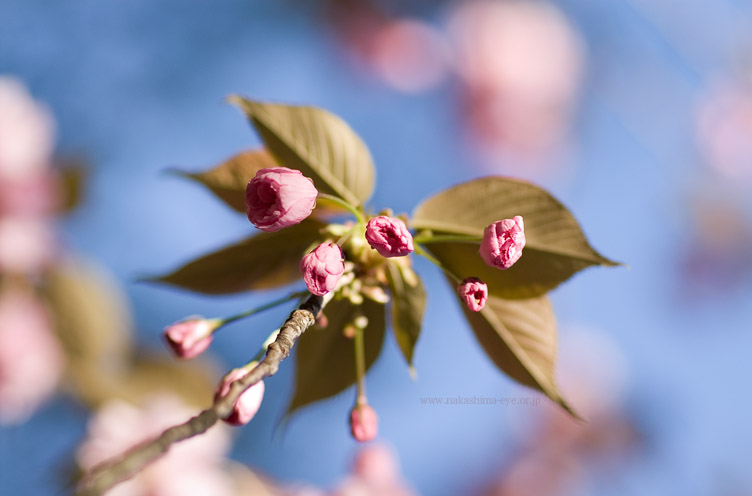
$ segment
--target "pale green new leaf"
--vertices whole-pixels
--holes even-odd
[[[282,166],[299,170],[307,177],[311,178],[319,192],[337,196],[356,206],[363,204],[370,197],[374,184],[375,173],[370,153],[361,139],[341,118],[322,109],[306,106],[293,106],[259,102],[234,96],[229,101],[238,105],[247,115],[268,149]]]

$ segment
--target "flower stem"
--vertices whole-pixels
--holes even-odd
[[[275,341],[280,331],[279,327],[269,335],[260,348],[257,354],[253,358],[246,366],[250,368],[255,367],[256,363],[260,361],[263,358],[267,351],[268,346]]]
[[[222,319],[218,319],[221,323],[221,327],[235,321],[251,316],[289,301],[296,298],[300,298],[301,296],[308,295],[308,292],[293,292],[288,295],[276,300],[229,317]]]
[[[365,222],[365,218],[363,212],[362,212],[348,202],[336,196],[331,195],[322,193],[319,193],[318,198],[329,201],[335,204],[344,208],[354,215],[359,223],[364,224]]]
[[[364,329],[357,327],[354,338],[354,345],[356,369],[357,400],[355,401],[359,404],[367,402],[366,398],[365,379],[366,368],[365,359]]]
[[[435,242],[456,242],[475,243],[479,243],[483,240],[481,236],[460,235],[435,235],[422,233],[415,237],[414,238],[414,243],[423,243],[423,244]]]
[[[462,279],[460,278],[448,269],[442,265],[440,261],[423,248],[420,244],[415,243],[415,253],[424,257],[440,269],[457,283],[461,283]]]

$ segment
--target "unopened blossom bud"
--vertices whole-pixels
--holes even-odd
[[[466,278],[457,288],[459,294],[469,309],[475,312],[479,311],[485,306],[488,296],[487,284],[476,278]]]
[[[299,223],[310,215],[315,205],[318,192],[311,179],[304,176],[300,171],[282,167],[260,169],[247,185],[245,198],[248,218],[253,225],[264,232],[274,232],[286,227]]]
[[[395,257],[404,256],[414,251],[413,239],[411,234],[402,220],[395,218],[384,216],[378,216],[370,219],[367,224],[365,236],[370,246],[374,249],[381,255],[388,258]]]
[[[377,436],[378,430],[378,417],[376,413],[370,405],[358,403],[353,408],[350,413],[350,421],[351,433],[354,439],[360,442],[366,442],[372,440]]]
[[[225,419],[227,423],[238,426],[247,424],[255,416],[259,409],[262,402],[265,388],[263,381],[259,381],[241,394],[234,404],[233,411],[229,417]],[[237,368],[229,372],[222,380],[215,393],[215,401],[220,398],[228,394],[233,383],[247,375],[250,371],[246,368]]]
[[[206,319],[199,317],[193,317],[174,323],[164,328],[164,337],[167,343],[176,356],[185,359],[191,359],[203,353],[209,346],[212,340],[212,333],[219,326],[219,322],[215,319]]]
[[[313,294],[321,296],[331,291],[336,287],[337,283],[344,272],[343,254],[341,249],[338,245],[331,243],[323,243],[315,249],[303,257],[300,263],[300,268],[303,275],[304,281],[309,291]]]
[[[522,251],[526,242],[524,231],[524,225],[522,216],[516,216],[512,219],[504,219],[493,223],[485,229],[479,252],[486,264],[501,269],[509,269],[522,255]]]

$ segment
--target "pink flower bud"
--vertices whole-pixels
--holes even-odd
[[[333,290],[337,284],[344,271],[343,255],[341,249],[338,245],[331,243],[323,243],[314,250],[303,257],[300,263],[300,268],[303,274],[304,281],[309,291],[313,294],[321,296]]]
[[[372,440],[377,436],[378,430],[378,418],[376,413],[370,405],[366,404],[356,404],[350,412],[350,421],[351,433],[354,439],[360,442],[366,442]]]
[[[169,326],[164,329],[164,337],[170,347],[176,356],[185,359],[191,359],[203,353],[209,346],[212,340],[212,333],[218,326],[217,320],[209,320],[197,317],[179,321]]]
[[[457,288],[459,294],[471,311],[478,312],[485,306],[488,296],[487,284],[476,278],[466,278]]]
[[[265,388],[263,381],[260,381],[242,393],[235,403],[232,414],[224,420],[229,424],[238,426],[247,424],[255,416],[259,409],[262,402]],[[241,379],[249,373],[249,370],[245,368],[238,368],[231,371],[223,378],[216,391],[215,396],[215,401],[220,398],[228,394],[234,381]]]
[[[524,231],[524,225],[522,216],[516,216],[512,219],[506,219],[495,222],[485,229],[479,252],[486,264],[501,269],[509,269],[522,255],[522,251],[526,242]]]
[[[379,216],[370,219],[367,224],[365,236],[370,246],[374,249],[381,255],[388,258],[395,257],[404,256],[414,251],[413,239],[411,234],[402,220],[385,216]]]
[[[275,232],[283,228],[299,223],[310,215],[315,205],[318,192],[314,185],[312,180],[304,176],[300,171],[282,167],[260,169],[247,185],[245,198],[248,218],[253,225],[264,232]]]

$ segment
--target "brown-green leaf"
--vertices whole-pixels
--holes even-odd
[[[271,233],[261,232],[239,243],[229,246],[190,262],[169,274],[146,280],[152,282],[164,283],[201,293],[218,295],[275,288],[289,284],[301,278],[299,266],[300,260],[310,246],[322,237],[320,231],[324,226],[323,222],[309,218],[296,225]]]
[[[619,264],[602,256],[590,246],[575,218],[568,209],[546,191],[539,187],[524,181],[495,176],[478,179],[455,186],[428,199],[416,208],[411,225],[417,229],[430,231],[437,236],[445,234],[482,236],[484,228],[495,221],[520,215],[524,218],[526,242],[522,258],[510,270],[502,271],[488,267],[480,259],[478,253],[479,243],[455,242],[426,243],[426,248],[459,277],[477,276],[489,283],[489,292],[507,298],[527,298],[540,295],[554,288],[582,269],[596,265],[613,266]]]
[[[87,365],[101,370],[116,369],[124,364],[130,353],[130,335],[131,321],[125,298],[121,291],[101,269],[83,261],[68,262],[57,265],[46,274],[44,291],[54,314],[57,333],[62,344],[69,364]]]
[[[387,273],[391,296],[390,309],[392,330],[399,347],[408,364],[412,370],[414,349],[419,338],[426,301],[426,293],[421,280],[411,269],[390,259],[387,263]],[[408,278],[404,275],[409,271]]]
[[[202,172],[193,173],[175,169],[169,171],[193,180],[205,186],[221,200],[233,209],[241,213],[246,213],[245,194],[246,186],[255,175],[258,170],[265,168],[280,167],[269,152],[264,149],[258,149],[241,152],[209,170]]]
[[[562,407],[575,418],[580,419],[578,415],[567,403],[561,395],[555,383],[555,366],[557,351],[557,334],[555,317],[548,297],[544,296],[523,300],[506,300],[490,295],[484,308],[479,312],[473,312],[459,299],[461,307],[479,342],[487,354],[500,370],[519,383],[540,391]]]
[[[229,99],[245,112],[267,147],[281,165],[299,170],[306,176],[311,178],[320,192],[338,196],[357,207],[369,198],[373,188],[375,174],[370,153],[361,139],[341,118],[322,109],[305,106],[292,106],[258,102],[234,96]]]
[[[309,404],[336,395],[355,383],[356,378],[355,371],[354,344],[353,340],[344,336],[343,329],[358,315],[359,307],[354,306],[348,299],[332,300],[324,309],[328,322],[327,327],[321,327],[317,324],[303,334],[296,346],[296,381],[294,394],[287,411],[287,415]],[[360,309],[368,319],[368,325],[364,332],[366,368],[370,368],[380,354],[385,334],[385,309],[384,305],[365,299]]]

